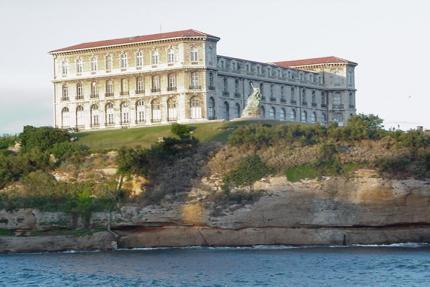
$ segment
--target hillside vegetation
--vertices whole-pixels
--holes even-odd
[[[0,137],[0,208],[14,209],[24,207],[36,207],[43,210],[62,210],[88,218],[94,210],[113,210],[123,203],[156,204],[187,200],[193,188],[201,190],[202,199],[216,204],[245,203],[257,200],[263,191],[255,190],[254,183],[268,176],[286,176],[291,182],[306,179],[316,179],[326,176],[354,177],[355,171],[364,168],[374,170],[380,177],[430,179],[430,138],[422,132],[414,130],[408,132],[383,130],[381,118],[371,115],[359,115],[352,118],[345,127],[296,124],[260,121],[254,122],[220,122],[189,125],[178,125],[70,134],[66,131],[53,128],[36,128],[27,126],[18,137]],[[20,142],[20,148],[11,149],[15,142]]]

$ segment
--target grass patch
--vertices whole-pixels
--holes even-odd
[[[91,150],[96,151],[101,151],[105,150],[118,149],[122,147],[137,147],[135,146],[149,147],[161,137],[173,136],[170,130],[170,125],[165,125],[161,126],[156,126],[137,128],[106,130],[77,133],[78,143],[90,147]],[[264,121],[239,121],[223,122],[218,121],[214,122],[187,125],[192,127],[193,131],[192,135],[197,138],[200,142],[212,142],[210,141],[226,142],[230,134],[238,127],[258,122],[261,123]],[[280,122],[265,121],[263,123],[277,124],[281,124]]]
[[[288,180],[292,182],[296,182],[306,178],[309,179],[313,179],[318,177],[319,176],[319,172],[317,168],[310,164],[306,164],[287,169],[286,174]]]
[[[13,230],[5,229],[0,228],[0,236],[14,236],[14,232]]]

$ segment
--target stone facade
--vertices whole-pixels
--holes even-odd
[[[54,62],[54,119],[56,127],[67,128],[75,128],[84,130],[144,126],[174,122],[187,123],[223,119],[228,120],[239,118],[249,96],[252,92],[251,83],[260,89],[262,96],[261,117],[267,119],[325,124],[333,120],[342,125],[355,110],[354,63],[335,57],[308,59],[305,64],[288,62],[264,63],[217,55],[217,43],[220,38],[194,30],[187,30],[143,36],[86,43],[51,51]]]

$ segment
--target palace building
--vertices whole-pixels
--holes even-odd
[[[354,71],[356,63],[336,57],[328,57],[266,63],[218,55],[217,50],[218,37],[191,29],[179,31],[84,43],[51,51],[54,63],[54,114],[55,126],[61,128],[75,128],[81,130],[146,126],[176,122],[184,123],[239,118],[247,102],[247,98],[253,91],[252,86],[259,88],[261,95],[261,118],[274,120],[326,124],[330,122],[336,122],[342,125],[355,113],[355,88]]]

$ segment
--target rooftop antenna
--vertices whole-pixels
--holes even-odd
[[[162,31],[162,25],[160,23],[159,30],[160,28],[160,34]]]

